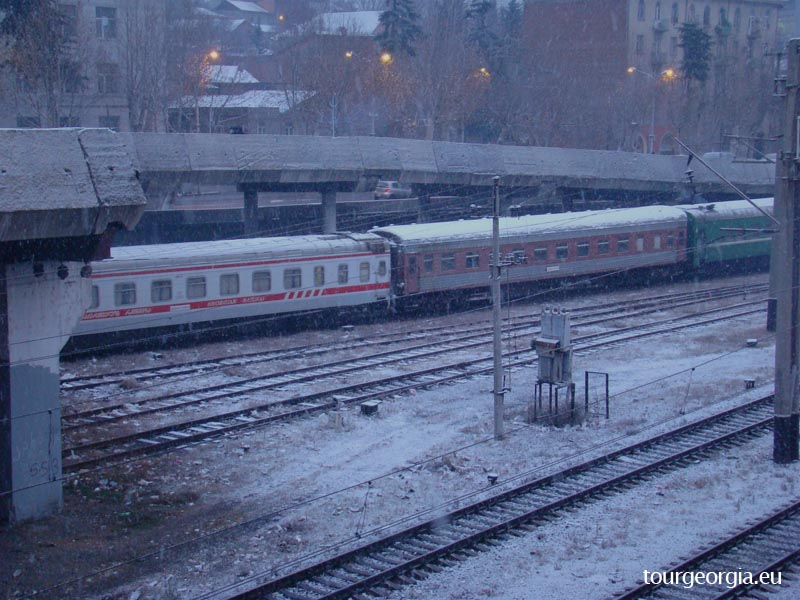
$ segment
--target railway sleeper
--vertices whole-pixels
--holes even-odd
[[[293,586],[295,587],[316,595],[325,594],[329,594],[330,592],[340,588],[342,586],[332,586],[326,585],[315,578],[298,582]]]
[[[349,584],[355,583],[363,580],[364,576],[350,569],[350,565],[344,565],[330,570],[328,574],[322,576],[327,576],[331,577],[335,580],[343,581]]]

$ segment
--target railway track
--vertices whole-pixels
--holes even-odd
[[[373,540],[354,548],[341,546],[329,551],[327,558],[320,552],[314,555],[315,564],[308,565],[309,557],[257,574],[245,580],[202,596],[205,600],[238,599],[305,600],[381,596],[486,549],[511,536],[522,535],[557,516],[559,512],[628,488],[656,473],[683,466],[718,449],[742,444],[770,430],[772,422],[772,397],[769,396],[576,466],[488,497],[474,496],[472,504],[460,507],[446,514],[428,515],[429,520],[400,531],[378,530],[368,533]]]
[[[366,349],[376,346],[384,348],[388,345],[408,343],[441,335],[448,337],[455,335],[452,326],[445,325],[410,331],[406,330],[382,333],[367,338],[354,337],[347,340],[313,345],[296,346],[283,349],[236,354],[214,359],[206,359],[168,365],[162,367],[130,369],[119,372],[93,375],[63,377],[61,381],[62,393],[115,385],[131,379],[141,382],[189,375],[226,368],[247,366],[291,359],[307,359],[317,356],[323,356],[335,350],[350,349],[356,346]],[[579,308],[571,312],[576,317],[584,317],[608,315],[620,310],[628,311],[639,310],[669,302],[675,307],[694,303],[766,292],[768,286],[764,283],[744,286],[728,286],[706,290],[683,292],[636,300],[632,302],[614,302],[588,308]],[[490,333],[484,319],[478,323],[472,323],[467,326],[474,333]],[[539,321],[532,321],[531,326],[537,326]]]
[[[764,593],[781,589],[772,578],[766,580],[766,584],[756,583],[743,579],[725,580],[696,584],[689,588],[682,585],[657,585],[663,577],[680,581],[680,574],[691,572],[716,573],[776,573],[800,566],[800,500],[751,525],[722,541],[702,550],[693,556],[658,572],[657,582],[644,582],[613,597],[616,600],[654,599],[665,600],[676,598],[687,600],[694,598],[709,600],[750,597],[764,599]]]
[[[102,439],[86,440],[82,437],[64,444],[63,456],[64,472],[73,472],[107,463],[160,452],[237,431],[262,426],[273,422],[337,408],[342,405],[353,404],[403,393],[409,390],[436,386],[488,373],[492,370],[490,356],[481,357],[422,369],[412,373],[380,378],[366,382],[341,386],[321,392],[301,394],[289,398],[161,426],[144,431],[108,435]],[[575,338],[576,350],[582,350],[719,321],[757,313],[764,309],[746,309],[739,312],[702,318],[676,317],[653,323],[646,327],[634,326]],[[230,398],[232,394],[250,394],[282,385],[252,381],[233,388],[229,386],[222,390],[192,391],[181,402],[195,404],[216,399]],[[511,353],[512,365],[518,367],[533,363],[536,359],[528,349]],[[416,358],[426,360],[433,356],[439,357],[443,351],[439,349],[429,350]],[[472,342],[472,346],[483,345],[487,342]],[[78,429],[82,436],[87,431],[85,427]],[[731,311],[730,307],[712,312]],[[64,429],[69,438],[69,426]],[[369,366],[361,364],[358,368],[363,369]],[[395,358],[393,362],[409,358]],[[131,418],[129,413],[122,418]]]

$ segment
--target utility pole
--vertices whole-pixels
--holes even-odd
[[[783,148],[776,166],[776,194],[774,206],[774,215],[780,223],[779,231],[774,235],[772,251],[775,255],[771,265],[775,270],[770,272],[777,303],[777,321],[775,363],[775,413],[773,459],[775,463],[784,464],[798,460],[800,448],[800,391],[799,387],[800,339],[798,328],[800,305],[800,204],[798,180],[800,157],[800,148],[798,144],[798,124],[800,104],[798,100],[798,86],[800,82],[800,38],[789,41],[787,56],[787,82]]]
[[[499,233],[500,199],[499,188],[500,176],[494,176],[493,221],[493,234],[492,238],[493,244],[492,261],[490,274],[493,311],[493,344],[494,366],[494,433],[495,439],[502,439],[504,432],[503,414],[504,410],[504,392],[503,381],[501,332],[501,289],[500,285],[501,270],[500,239]]]

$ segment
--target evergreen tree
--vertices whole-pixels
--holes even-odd
[[[422,35],[422,31],[418,24],[419,16],[415,9],[413,0],[387,0],[385,11],[381,13],[379,21],[383,30],[373,38],[381,46],[382,50],[391,53],[402,52],[410,56],[416,55],[414,44]]]
[[[489,0],[471,0],[466,12],[466,18],[470,22],[469,41],[477,46],[486,60],[492,65],[495,55],[498,50],[498,39],[495,33],[491,29],[489,21],[495,7],[493,2]]]
[[[711,36],[694,23],[684,23],[680,28],[680,37],[681,41],[679,45],[685,51],[681,69],[687,84],[693,80],[701,83],[706,81],[708,77],[712,43]]]

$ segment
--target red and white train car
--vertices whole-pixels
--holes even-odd
[[[525,261],[504,271],[503,280],[516,283],[681,264],[687,260],[687,218],[683,210],[671,207],[652,206],[646,207],[518,217],[500,219],[502,259],[514,256]],[[488,275],[492,248],[492,222],[488,219],[382,227],[371,231],[392,241],[393,294],[400,300],[422,294],[464,295],[464,289],[489,287]]]
[[[112,258],[93,264],[91,304],[74,335],[82,335],[204,322],[360,306],[388,300],[390,292],[389,244],[382,238],[369,234],[334,234],[317,236],[283,237],[112,248]]]

